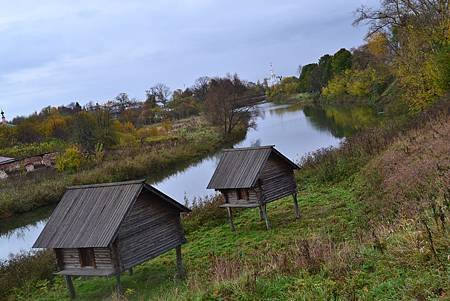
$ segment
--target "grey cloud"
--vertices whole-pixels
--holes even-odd
[[[259,1],[255,0],[239,1],[212,0],[128,1],[40,1],[39,6],[31,7],[35,2],[18,0],[3,4],[0,13],[0,96],[0,106],[5,107],[9,115],[28,114],[47,105],[61,105],[77,99],[82,103],[92,100],[102,101],[115,96],[120,92],[127,92],[134,97],[143,97],[145,89],[157,82],[164,82],[174,88],[192,84],[197,77],[204,75],[213,76],[235,71],[244,78],[255,81],[267,75],[270,61],[274,64],[275,70],[282,75],[294,74],[298,65],[317,60],[323,53],[331,53],[342,47],[354,47],[361,43],[364,35],[364,29],[352,27],[352,12],[362,4],[376,5],[376,0],[300,1]]]

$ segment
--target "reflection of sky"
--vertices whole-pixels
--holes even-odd
[[[333,137],[329,131],[321,131],[314,127],[301,109],[294,110],[285,105],[274,106],[273,104],[267,103],[259,105],[260,111],[259,115],[256,119],[256,128],[249,130],[244,140],[234,147],[243,147],[274,144],[276,148],[292,160],[297,161],[305,154],[323,147],[339,145],[340,139]],[[218,163],[218,156],[212,158],[208,158],[196,165],[189,168],[184,171],[171,176],[160,182],[154,185],[159,189],[180,202],[184,202],[184,198],[191,200],[195,197],[201,197],[213,194],[214,190],[206,190],[206,187]]]
[[[15,254],[21,251],[28,251],[41,232],[47,220],[43,220],[34,224],[19,228],[12,231],[7,234],[0,236],[0,261],[6,259],[11,253]]]
[[[331,133],[313,126],[310,120],[306,117],[301,109],[294,110],[286,105],[275,106],[269,103],[258,105],[260,110],[259,115],[256,119],[256,128],[249,130],[244,140],[234,147],[243,147],[275,144],[276,148],[292,160],[297,161],[305,154],[323,147],[338,145],[340,139],[333,137]],[[185,198],[191,200],[195,197],[203,197],[214,194],[214,190],[207,190],[206,187],[218,163],[221,154],[206,158],[201,162],[190,167],[163,180],[154,186],[183,204]],[[0,260],[5,259],[11,253],[17,253],[23,250],[29,250],[44,226],[46,221],[39,221],[38,223],[16,229],[0,237]]]

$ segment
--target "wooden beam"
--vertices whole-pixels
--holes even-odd
[[[266,228],[268,231],[271,227],[270,222],[269,222],[266,209],[266,205],[264,205],[266,204],[262,205],[262,210],[264,221],[265,219]]]
[[[184,279],[186,275],[182,260],[182,258],[181,245],[180,245],[176,247],[176,261],[178,277],[182,279]]]
[[[293,199],[294,203],[295,213],[296,219],[300,219],[300,213],[297,197],[297,193],[294,193],[293,195]]]
[[[113,269],[85,269],[80,268],[76,269],[68,269],[60,271],[54,274],[60,275],[77,276],[108,276],[113,275],[117,272]]]
[[[76,295],[75,290],[72,279],[73,278],[69,275],[65,275],[64,277],[67,287],[69,291],[69,295],[70,299],[75,299]]]
[[[260,221],[264,220],[264,214],[262,208],[262,206],[257,207],[259,208]]]
[[[232,231],[235,232],[235,227],[233,222],[233,218],[232,211],[230,207],[225,208],[227,209],[228,217],[230,225]]]

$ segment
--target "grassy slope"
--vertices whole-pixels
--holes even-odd
[[[211,203],[184,219],[188,242],[183,248],[188,277],[185,282],[175,279],[175,254],[170,252],[135,268],[134,276],[124,275],[125,300],[315,300],[333,299],[340,300],[448,300],[450,296],[450,234],[450,190],[450,162],[448,145],[450,118],[449,102],[444,105],[415,122],[416,126],[407,126],[397,130],[376,131],[350,139],[339,150],[319,153],[318,158],[307,161],[298,176],[300,204],[302,209],[302,220],[294,220],[292,200],[287,198],[269,205],[268,210],[273,229],[267,232],[256,210],[245,210],[238,213],[236,219],[237,233],[231,233],[224,212]],[[54,283],[43,282],[16,291],[16,300],[63,300],[67,293],[61,278],[56,276]],[[114,279],[97,278],[93,279],[76,279],[75,284],[80,300],[107,300],[118,298],[113,295]],[[430,178],[436,185],[429,185]]]
[[[419,296],[438,296],[443,290],[448,292],[448,274],[439,271],[434,263],[426,259],[430,256],[426,250],[421,255],[417,251],[404,249],[409,234],[408,225],[382,238],[386,250],[384,254],[375,248],[371,239],[365,237],[360,230],[365,228],[364,204],[358,201],[351,180],[330,186],[305,185],[300,194],[300,202],[303,216],[300,221],[295,220],[290,198],[270,204],[268,211],[274,229],[266,232],[256,209],[241,211],[236,218],[237,234],[231,233],[225,219],[218,225],[201,227],[187,234],[189,243],[183,247],[184,258],[189,277],[185,283],[175,279],[175,255],[171,252],[137,267],[133,276],[123,275],[123,285],[126,289],[125,295],[128,300],[146,300],[150,299],[165,300],[195,299],[208,300],[258,300],[262,299],[281,300],[303,300],[336,298],[341,299],[363,298],[369,300],[407,300]],[[88,280],[76,279],[75,284],[80,300],[110,299],[114,284],[114,279],[97,278]],[[54,287],[43,285],[39,290],[31,289],[31,296],[22,291],[23,297],[35,300],[61,300],[66,298],[66,290],[60,278]],[[303,241],[309,241],[310,260],[305,260],[305,249],[300,247]],[[408,260],[408,256],[414,258],[413,263]],[[399,253],[404,258],[398,259]]]

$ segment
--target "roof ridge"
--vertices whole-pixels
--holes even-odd
[[[146,179],[137,179],[139,180],[134,180],[118,182],[101,183],[93,184],[80,185],[70,186],[66,187],[67,190],[74,189],[93,188],[101,187],[118,186],[134,184],[141,184],[145,183]]]
[[[273,148],[276,146],[274,145],[265,145],[267,146],[250,147],[232,148],[222,150],[225,151],[238,151],[253,150],[264,149]]]

